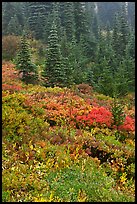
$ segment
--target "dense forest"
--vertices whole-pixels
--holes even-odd
[[[10,59],[18,61],[16,54],[18,37],[26,34],[26,39],[22,40],[22,49],[29,49],[28,45],[24,46],[26,40],[31,40],[30,48],[32,48],[32,59],[35,65],[40,65],[41,77],[46,79],[44,85],[54,87],[55,85],[64,86],[68,86],[75,84],[85,83],[91,85],[97,91],[106,95],[112,96],[117,95],[122,95],[134,91],[135,73],[135,48],[135,7],[134,2],[52,2],[3,2],[2,7],[2,32],[3,38],[2,42],[3,48],[3,59]],[[25,72],[33,71],[31,66],[30,69]],[[11,49],[9,52],[9,44],[11,44]],[[26,64],[29,59],[24,59]],[[36,72],[37,67],[33,68]],[[7,43],[8,45],[8,53],[7,50]],[[37,51],[37,57],[35,55]],[[20,61],[16,63],[20,64]]]
[[[2,202],[135,202],[135,2],[2,2]]]

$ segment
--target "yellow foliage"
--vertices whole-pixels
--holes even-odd
[[[85,192],[85,191],[80,189],[78,193],[78,198],[77,196],[78,202],[86,202],[87,200],[87,196]]]
[[[128,179],[126,177],[127,175],[125,171],[120,178],[120,182],[123,184],[125,184],[126,180]]]

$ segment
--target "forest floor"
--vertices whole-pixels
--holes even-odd
[[[118,99],[118,102],[123,105],[123,110],[125,114],[125,118],[123,123],[117,127],[113,124],[111,105],[114,99],[98,93],[86,86],[82,89],[74,88],[70,89],[57,87],[51,88],[47,88],[39,85],[25,84],[20,80],[14,64],[7,62],[2,65],[2,132],[3,136],[2,143],[2,201],[5,202],[86,202],[135,202],[135,113],[134,94],[131,93],[124,97]]]

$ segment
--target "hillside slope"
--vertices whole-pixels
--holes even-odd
[[[131,93],[124,98],[118,99],[118,103],[122,103],[125,116],[123,123],[118,126],[113,125],[114,121],[111,105],[114,99],[104,95],[96,93],[92,88],[84,84],[71,89],[55,87],[56,88],[46,88],[39,85],[26,85],[20,80],[14,65],[10,63],[5,63],[2,67],[2,127],[3,139],[2,144],[3,148],[2,157],[2,191],[2,197],[3,201],[12,202],[31,202],[39,201],[56,202],[133,202],[135,194],[135,171],[135,122],[134,97]]]

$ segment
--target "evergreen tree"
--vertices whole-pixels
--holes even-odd
[[[52,8],[53,15],[53,19],[55,23],[57,28],[57,32],[59,40],[61,40],[62,36],[61,38],[62,34],[62,30],[63,31],[61,24],[61,21],[59,13],[59,2],[54,2],[53,5],[53,10]]]
[[[71,68],[72,70],[74,81],[75,84],[86,83],[87,69],[87,64],[88,60],[86,56],[85,57],[84,52],[82,48],[80,43],[77,43],[75,38],[74,35],[70,44],[69,42],[69,50],[70,50],[68,58],[72,68]]]
[[[127,18],[127,14],[125,6],[125,4],[122,5],[121,14],[120,12],[118,16],[117,14],[117,25],[115,22],[115,26],[113,32],[113,47],[115,52],[114,57],[115,55],[115,70],[114,77],[115,81],[114,83],[115,89],[117,94],[122,95],[126,94],[129,91],[134,90],[134,74],[135,76],[134,69],[134,59],[130,56],[134,56],[134,35],[131,34],[129,28]]]
[[[120,26],[118,18],[118,14],[115,15],[113,30],[113,43],[112,41],[114,52],[115,50],[115,58],[118,57],[116,58],[120,58],[120,54],[121,54],[119,49],[120,45]]]
[[[20,24],[19,23],[17,16],[16,15],[12,17],[11,18],[11,19],[7,27],[7,33],[10,35],[21,35],[22,31],[22,28]]]
[[[65,25],[64,18],[65,20],[64,15],[65,6],[66,2],[59,2],[59,13],[61,25],[63,28]]]
[[[32,63],[31,58],[31,54],[28,42],[27,41],[25,34],[24,34],[21,39],[21,45],[19,53],[18,53],[16,65],[17,69],[21,71],[19,72],[22,73],[22,80],[27,83],[32,83],[36,82],[38,74],[37,76],[37,69],[36,65]]]
[[[111,29],[113,26],[113,19],[116,13],[120,11],[121,6],[122,5],[120,4],[124,2],[95,2],[97,3],[98,12],[97,12],[100,23],[101,30],[102,29],[104,29],[104,25],[105,27],[107,20],[110,24]]]
[[[84,6],[82,3],[83,2],[73,2],[74,8],[74,16],[75,30],[75,34],[77,42],[80,42],[81,35],[86,36],[89,34],[88,22],[87,21],[85,13]]]
[[[113,76],[114,74],[117,70],[117,66],[118,62],[117,58],[115,56],[115,51],[114,51],[112,43],[113,43],[113,37],[110,26],[109,27],[109,22],[106,26],[106,27],[105,31],[106,30],[104,42],[105,44],[104,51],[104,55],[108,62],[108,64],[111,68],[111,72]],[[103,50],[102,51],[103,53]]]
[[[118,97],[121,96],[123,96],[128,93],[129,87],[130,80],[129,82],[129,80],[128,73],[125,68],[125,61],[121,61],[118,66],[117,73],[116,71],[113,77],[113,83],[114,91],[114,95]]]
[[[65,2],[64,9],[64,27],[66,32],[67,40],[70,41],[71,41],[74,34],[74,11],[73,2]]]
[[[96,91],[97,91],[103,94],[113,96],[114,89],[113,82],[114,84],[113,80],[113,76],[111,71],[111,67],[109,65],[108,61],[105,57],[105,55],[103,59],[102,57],[101,63],[95,64],[92,65],[92,76],[88,76],[93,80],[91,82]]]
[[[134,29],[130,29],[129,37],[127,47],[126,53],[128,49],[128,52],[129,56],[133,58],[134,61],[135,57],[135,33]]]
[[[128,42],[126,49],[125,56],[123,59],[123,64],[124,64],[127,75],[128,81],[128,91],[132,92],[135,91],[135,36],[134,31],[130,31],[130,34]]]
[[[47,54],[46,65],[45,69],[42,75],[48,79],[47,86],[51,86],[54,87],[56,85],[63,85],[64,76],[63,65],[62,67],[61,56],[60,47],[59,42],[57,30],[57,26],[56,26],[55,22],[53,22],[52,27],[48,40],[48,47]]]
[[[50,32],[52,25],[53,19],[54,21],[53,13],[51,13],[53,12],[49,13],[45,22],[45,24],[43,34],[44,37],[43,38],[44,43],[46,43],[47,45],[48,41],[48,38],[50,34]]]
[[[23,30],[25,22],[25,15],[24,6],[24,2],[15,2],[15,6],[16,14],[20,27],[21,25],[22,30]]]
[[[64,33],[64,35],[62,37],[61,44],[61,48],[62,62],[65,75],[65,77],[64,84],[67,85],[72,85],[73,83],[73,74],[74,70],[70,59],[71,50],[70,46],[70,42],[68,42],[65,30]]]
[[[43,41],[46,43],[48,43],[48,37],[49,37],[52,26],[53,21],[54,21],[57,27],[57,32],[59,40],[61,40],[62,32],[63,30],[61,24],[61,20],[59,11],[60,7],[60,3],[58,2],[52,2],[52,4],[50,4],[50,9],[49,7],[50,12],[47,13],[45,20],[45,24],[43,28],[44,28],[43,35],[44,36]]]
[[[47,19],[47,17],[51,10],[52,5],[51,2],[27,2],[27,5],[25,5],[29,7],[27,9],[28,21],[30,29],[33,33],[33,36],[37,39],[42,39],[43,37],[43,35],[45,23]]]
[[[38,32],[35,32],[35,38],[38,39],[43,39],[44,25],[43,26],[44,17],[42,17],[40,11],[37,15],[37,19],[35,23],[36,23],[36,31]]]
[[[127,43],[128,45],[129,34],[130,32],[128,24],[126,11],[125,6],[122,6],[121,12],[116,15],[115,20],[113,34],[113,45],[117,58],[122,59],[120,58],[125,56],[126,49]]]
[[[8,34],[7,27],[8,29],[8,25],[12,17],[16,14],[15,9],[14,2],[3,2],[2,5],[2,13],[3,11],[2,16],[2,31],[3,35],[7,35]]]
[[[125,5],[123,5],[121,11],[120,16],[119,14],[120,29],[120,34],[119,38],[120,42],[120,46],[119,48],[121,56],[124,56],[126,51],[126,47],[128,43],[129,36],[129,32],[128,19]]]
[[[98,16],[94,11],[93,15],[92,24],[92,29],[95,36],[98,41],[99,35],[99,23]]]

